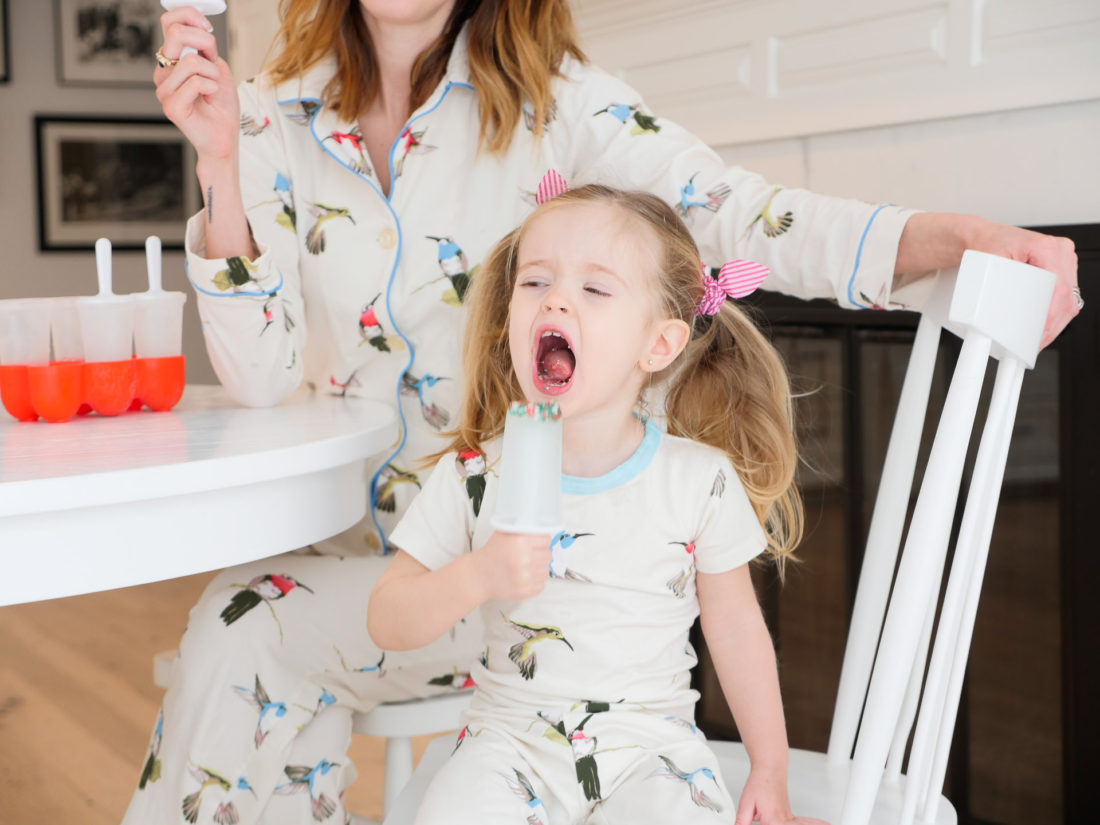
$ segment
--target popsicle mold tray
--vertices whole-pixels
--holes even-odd
[[[0,365],[0,401],[8,412],[19,421],[32,422],[41,419],[54,423],[67,421],[78,415],[92,412],[105,416],[117,415],[127,411],[145,408],[156,411],[168,411],[179,401],[185,385],[185,357],[179,355],[160,358],[131,358],[127,360],[103,362],[54,362],[43,366]]]

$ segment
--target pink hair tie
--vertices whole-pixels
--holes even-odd
[[[536,204],[540,206],[558,195],[568,191],[569,187],[564,178],[555,169],[550,169],[545,174],[538,184],[535,197]]]
[[[712,316],[718,313],[727,297],[739,299],[751,294],[769,274],[769,268],[748,260],[737,259],[723,264],[717,278],[709,276],[705,264],[701,264],[704,289],[704,294],[696,311],[696,315]]]

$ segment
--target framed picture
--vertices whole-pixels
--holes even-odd
[[[60,83],[70,85],[151,86],[154,65],[153,54],[160,41],[159,17],[163,10],[157,0],[55,0],[56,16],[58,79]]]
[[[193,148],[169,121],[152,119],[101,119],[82,117],[35,116],[39,219],[39,246],[42,251],[92,249],[97,238],[108,237],[116,249],[142,249],[147,235],[159,235],[165,248],[182,248],[186,220],[200,208],[201,196],[194,176],[195,158]]]
[[[8,32],[9,28],[7,10],[7,0],[0,0],[0,83],[7,83],[10,79],[9,47],[8,36]]]

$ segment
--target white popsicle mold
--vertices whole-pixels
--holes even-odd
[[[107,238],[99,238],[95,246],[97,277],[99,292],[94,296],[83,296],[76,299],[77,311],[79,315],[85,360],[89,362],[105,362],[127,360],[133,355],[134,303],[130,296],[115,295],[112,290],[111,245]]]
[[[48,364],[50,345],[50,303],[48,299],[0,299],[0,365],[11,366],[25,365],[39,366]]]
[[[148,291],[132,296],[135,302],[134,341],[135,354],[142,358],[174,357],[180,355],[182,350],[182,316],[186,293],[162,290],[162,244],[158,236],[149,236],[145,243],[148,281]]]

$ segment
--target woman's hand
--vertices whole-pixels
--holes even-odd
[[[755,821],[765,825],[828,825],[824,821],[812,818],[794,816],[791,811],[787,791],[787,773],[785,769],[770,770],[763,768],[752,768],[743,790],[738,807],[735,825],[749,825]]]
[[[533,597],[542,591],[549,576],[551,557],[549,546],[552,537],[548,535],[534,535],[494,532],[486,544],[473,553],[479,567],[479,577],[483,584],[485,601],[492,599],[518,601]]]
[[[179,60],[173,67],[156,67],[154,74],[157,97],[167,118],[175,124],[195,148],[200,162],[209,161],[215,162],[233,160],[237,150],[240,114],[236,86],[227,63],[218,57],[216,43],[208,20],[193,7],[184,7],[166,13],[160,18],[164,41],[159,53],[165,57]],[[193,48],[197,52],[180,57],[185,46]]]
[[[1052,272],[1056,277],[1055,287],[1040,346],[1045,348],[1079,312],[1077,299],[1071,290],[1078,285],[1077,274],[1078,263],[1073,242],[1066,238],[1047,235],[1009,225],[996,223],[975,216],[944,213],[917,213],[907,221],[899,242],[895,272],[899,275],[929,271],[943,267],[957,266],[965,249],[972,249],[1027,263]]]
[[[1077,298],[1072,291],[1078,284],[1078,262],[1073,242],[1067,238],[1047,235],[1015,227],[981,220],[973,228],[969,248],[975,249],[1030,264],[1053,273],[1056,277],[1054,292],[1046,321],[1040,346],[1047,347],[1079,312]]]

